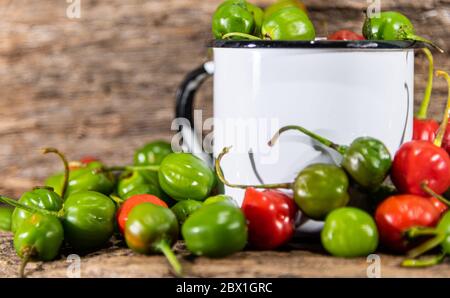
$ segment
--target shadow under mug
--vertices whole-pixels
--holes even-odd
[[[207,62],[187,75],[177,92],[176,117],[193,123],[193,104],[196,91],[207,78],[213,75],[214,79],[214,140],[212,157],[203,151],[202,140],[198,140],[189,126],[181,129],[187,150],[193,150],[201,158],[211,163],[224,146],[233,146],[232,150],[223,158],[222,167],[227,179],[233,183],[250,184],[292,182],[300,170],[313,163],[340,163],[340,156],[297,132],[289,132],[282,136],[276,146],[269,148],[266,142],[284,125],[301,125],[340,144],[349,144],[358,136],[372,136],[384,142],[393,155],[403,142],[412,139],[414,95],[414,49],[425,47],[422,43],[410,41],[294,41],[214,41],[212,45],[214,56],[214,62]],[[225,192],[241,204],[245,191],[225,187]],[[301,229],[312,232],[320,230],[322,223],[309,221]]]

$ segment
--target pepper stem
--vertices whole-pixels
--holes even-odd
[[[66,159],[65,155],[58,150],[54,148],[45,148],[42,150],[43,154],[47,154],[52,153],[58,155],[64,165],[64,175],[62,188],[61,193],[61,198],[64,200],[67,190],[69,182],[70,169],[68,160]]]
[[[125,200],[124,200],[119,197],[114,195],[110,195],[110,197],[116,204],[120,206]]]
[[[229,152],[232,147],[225,147],[218,156],[215,162],[215,167],[216,173],[220,181],[224,184],[230,187],[234,188],[238,188],[245,189],[251,187],[255,188],[272,189],[277,189],[281,188],[286,189],[291,189],[292,187],[292,183],[269,184],[255,185],[246,185],[232,184],[225,179],[224,174],[221,168],[220,164],[223,157]]]
[[[417,41],[426,43],[430,45],[436,49],[441,53],[444,53],[444,50],[433,42],[427,39],[412,33],[408,32],[403,29],[402,28],[400,32],[402,39],[409,40]]]
[[[424,182],[421,185],[422,189],[428,194],[433,197],[437,199],[446,205],[450,207],[450,201],[449,201],[442,196],[433,191],[427,184],[428,183]]]
[[[62,216],[59,212],[51,211],[44,209],[28,206],[25,205],[13,199],[8,198],[3,196],[0,196],[0,202],[29,212],[32,213],[36,213],[44,215],[53,216],[57,217],[58,218],[62,218]]]
[[[431,52],[428,48],[423,48],[422,50],[426,56],[429,62],[429,66],[428,79],[427,86],[425,92],[424,98],[422,102],[418,113],[416,116],[417,119],[421,119],[422,120],[427,119],[428,110],[431,98],[432,89],[433,85],[434,73],[434,61],[433,56]]]
[[[417,247],[411,250],[407,253],[408,257],[412,258],[416,258],[421,255],[438,246],[445,240],[446,236],[444,233],[437,233],[437,235],[431,239],[423,243]]]
[[[441,253],[441,254],[431,257],[420,259],[407,259],[402,262],[402,266],[407,267],[427,267],[436,265],[442,263],[442,262],[445,258],[446,254],[445,253]]]
[[[308,130],[303,127],[299,126],[289,125],[291,126],[286,126],[280,129],[272,138],[268,143],[269,146],[273,146],[278,140],[281,134],[287,131],[292,130],[297,130],[310,137],[322,144],[335,150],[341,154],[345,154],[346,150],[347,152],[347,147],[345,146],[340,145],[336,144],[330,140],[316,134]]]
[[[170,264],[175,273],[177,277],[182,277],[182,267],[179,261],[174,253],[171,248],[165,240],[162,240],[157,246],[158,249],[163,253]]]
[[[32,256],[35,250],[32,248],[26,247],[25,249],[24,247],[23,254],[22,252],[23,257],[20,264],[19,269],[19,277],[21,278],[25,278],[25,270],[26,266],[31,259]]]
[[[422,236],[436,236],[437,234],[437,233],[436,229],[432,228],[414,227],[409,229],[405,232],[405,234],[409,239],[413,239]]]
[[[448,84],[448,95],[447,104],[442,122],[440,126],[439,131],[434,142],[435,146],[441,147],[446,130],[447,130],[449,117],[450,107],[450,77],[447,72],[442,71],[438,70],[436,73],[436,76],[445,78]]]
[[[104,167],[98,170],[106,172],[121,171],[159,171],[160,166],[150,165],[146,166],[122,166]]]
[[[222,36],[223,39],[230,39],[234,37],[241,37],[250,40],[262,40],[262,39],[256,36],[244,33],[236,32],[230,32],[232,33],[228,33]]]

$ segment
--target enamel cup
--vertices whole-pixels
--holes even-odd
[[[195,93],[203,81],[211,75],[214,79],[214,126],[212,156],[204,152],[204,140],[198,138],[190,127],[180,127],[186,148],[211,163],[224,147],[232,146],[231,150],[223,159],[221,166],[227,180],[233,183],[250,184],[292,182],[300,170],[313,163],[340,163],[339,155],[298,132],[290,131],[282,135],[276,145],[271,148],[266,143],[284,125],[300,125],[339,144],[348,145],[356,138],[362,136],[371,136],[384,142],[393,156],[401,144],[412,138],[414,94],[414,48],[423,47],[419,43],[404,41],[375,42],[371,41],[340,42],[324,41],[302,42],[244,41],[215,41],[212,45],[214,58],[189,74],[178,91],[177,98],[176,117],[185,119],[192,125],[194,116],[193,107]],[[225,192],[242,204],[244,190],[225,187]],[[320,229],[320,223],[310,221],[303,229],[309,231]]]

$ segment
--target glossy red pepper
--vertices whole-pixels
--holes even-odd
[[[242,206],[242,210],[248,222],[249,244],[254,248],[264,250],[269,250],[274,249],[288,242],[293,237],[295,230],[295,217],[297,212],[297,208],[293,199],[280,191],[272,190],[259,191],[253,188],[247,188]]]
[[[419,195],[426,195],[421,186],[425,182],[435,193],[442,194],[450,187],[450,160],[449,156],[445,150],[427,141],[412,141],[402,145],[395,156],[392,167],[391,174],[391,178],[394,184],[401,193]]]
[[[438,199],[435,197],[430,197],[430,200],[433,205],[440,214],[441,215],[442,215],[448,211],[448,206],[439,199]]]
[[[428,119],[428,109],[430,102],[433,83],[434,67],[434,63],[432,54],[430,50],[424,47],[423,51],[428,59],[429,63],[429,71],[427,87],[426,88],[424,98],[422,101],[419,111],[414,118],[413,131],[413,140],[420,140],[432,142],[434,141],[437,135],[439,128],[439,123],[432,119]]]
[[[124,233],[126,223],[128,219],[129,214],[134,207],[143,203],[151,203],[163,207],[168,208],[168,205],[163,201],[157,197],[152,195],[146,194],[136,195],[129,198],[125,201],[123,203],[118,210],[116,216],[118,224],[119,229],[122,234]]]
[[[449,121],[450,101],[450,78],[448,74],[442,71],[438,71],[437,75],[446,77],[449,87],[449,92],[446,109],[444,113],[444,118],[439,129],[437,136],[433,142],[416,140],[406,143],[400,147],[395,156],[391,172],[391,178],[398,190],[402,193],[426,196],[427,195],[423,190],[422,184],[426,184],[430,189],[439,195],[443,194],[450,186],[450,158],[447,152],[441,147],[444,135]]]
[[[361,35],[349,30],[341,30],[332,34],[327,37],[328,40],[337,40],[335,41],[341,40],[345,41],[360,40],[365,40],[364,36]]]
[[[380,236],[381,243],[393,250],[399,252],[404,252],[410,248],[410,244],[404,233],[409,229],[413,227],[434,227],[439,220],[441,215],[428,198],[412,195],[400,195],[390,197],[381,203],[378,207],[375,213],[375,218]]]

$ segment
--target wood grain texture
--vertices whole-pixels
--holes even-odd
[[[122,164],[131,161],[134,149],[148,141],[162,138],[169,139],[173,133],[170,129],[174,108],[174,96],[178,85],[186,73],[210,57],[206,45],[210,37],[210,17],[221,0],[127,0],[81,0],[81,19],[70,19],[66,17],[67,2],[50,0],[0,0],[0,193],[17,197],[24,191],[42,183],[44,178],[61,167],[56,158],[40,156],[39,147],[57,146],[73,160],[85,155],[97,155],[110,164]],[[208,267],[209,262],[234,268],[243,276],[262,276],[283,275],[309,276],[315,273],[334,275],[333,271],[322,270],[314,271],[303,269],[316,264],[336,264],[343,267],[343,275],[361,274],[347,261],[312,255],[306,252],[293,252],[294,260],[287,265],[284,253],[265,253],[261,255],[246,251],[230,259],[213,261],[199,260],[193,268],[196,275],[227,276],[229,270]],[[399,1],[382,0],[383,9],[400,9],[413,20],[419,34],[431,38],[449,50],[450,0]],[[319,0],[305,0],[319,36],[343,28],[360,31],[366,1],[356,0],[337,1]],[[110,274],[106,267],[96,266],[104,259],[115,264],[118,274],[129,276],[144,258],[136,256],[125,250],[116,250],[117,258],[95,255],[86,259],[86,276],[98,276]],[[446,83],[437,79],[433,95],[432,116],[440,117],[446,97]],[[421,99],[428,69],[423,56],[418,56],[416,68],[416,98]],[[197,107],[204,109],[206,116],[211,115],[212,82],[208,81],[198,98]],[[41,266],[52,270],[37,270],[35,276],[60,276],[64,270],[64,261]],[[0,259],[0,275],[12,276],[17,259],[11,259],[2,252]],[[152,272],[151,267],[139,271],[144,276],[166,274],[164,260],[159,257],[152,257],[148,260],[160,268]],[[450,58],[448,53],[436,56],[437,68],[450,70]],[[272,273],[257,259],[261,256],[269,256],[279,270]],[[430,276],[448,274],[449,270],[432,270],[425,271]],[[392,275],[414,275],[421,271],[392,271]],[[386,263],[398,263],[397,259],[386,256]],[[267,5],[269,0],[254,0],[256,4]],[[242,266],[242,261],[253,266]]]
[[[240,252],[223,259],[211,259],[203,257],[194,258],[186,252],[184,246],[180,241],[175,247],[175,251],[183,267],[185,277],[204,277],[239,278],[257,277],[261,278],[280,277],[296,278],[305,277],[349,277],[366,278],[369,263],[366,258],[347,259],[330,257],[312,245],[293,245],[281,251],[260,252],[252,251]],[[115,246],[81,257],[80,270],[81,277],[132,277],[136,278],[149,277],[173,277],[169,265],[163,256],[156,255],[148,256],[137,255],[130,250],[120,246]],[[450,278],[450,262],[435,267],[416,269],[407,269],[400,266],[402,258],[384,254],[379,254],[381,265],[380,269],[381,277],[429,277]],[[17,277],[20,260],[16,255],[12,247],[11,234],[0,232],[0,277]],[[58,260],[48,263],[38,262],[28,264],[26,271],[27,277],[66,277],[70,264],[64,255]]]

